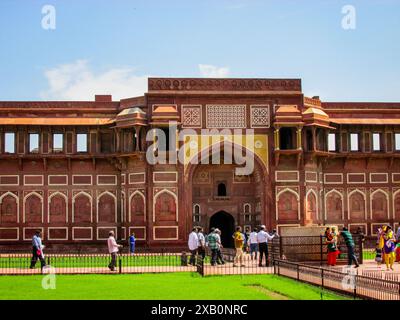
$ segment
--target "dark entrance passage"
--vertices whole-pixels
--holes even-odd
[[[235,224],[234,218],[230,214],[223,211],[220,211],[213,215],[210,220],[210,229],[213,227],[221,230],[221,241],[223,246],[227,248],[233,248],[234,245],[232,236],[234,232]]]

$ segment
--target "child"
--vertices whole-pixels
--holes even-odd
[[[135,233],[132,233],[130,237],[129,238],[129,245],[130,249],[130,253],[133,257],[135,250],[135,244],[136,240],[135,237]]]

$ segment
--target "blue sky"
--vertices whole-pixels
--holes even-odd
[[[293,77],[302,79],[304,92],[308,95],[320,95],[322,100],[335,101],[400,101],[400,0],[391,0],[315,1],[263,0],[116,0],[112,1],[98,0],[0,0],[0,100],[92,100],[94,94],[113,94],[115,98],[130,97],[144,93],[147,76],[169,76],[190,77],[213,76],[278,78]],[[56,30],[44,30],[41,25],[43,5],[53,5],[56,10]],[[356,10],[356,30],[344,30],[341,25],[343,5],[353,5]]]

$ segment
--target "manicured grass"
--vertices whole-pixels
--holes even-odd
[[[241,276],[211,276],[203,278],[196,273],[169,273],[165,274],[103,275],[56,275],[56,289],[43,290],[42,285],[43,276],[0,276],[0,300],[15,299],[19,300],[42,299],[52,299],[56,300],[67,299],[87,299],[91,300],[102,299],[119,299],[160,300],[164,299],[179,300],[219,300],[223,299],[232,300],[265,300],[278,299],[315,300],[325,299],[333,300],[346,298],[327,291],[322,291],[317,287],[308,285],[289,279],[273,275]]]

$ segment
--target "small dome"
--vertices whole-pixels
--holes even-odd
[[[321,117],[329,118],[329,117],[323,110],[316,108],[311,107],[309,108],[303,112],[303,115],[317,115]]]
[[[145,114],[145,112],[138,107],[133,107],[135,108],[130,108],[122,110],[118,115],[118,116],[122,116],[132,114]]]

